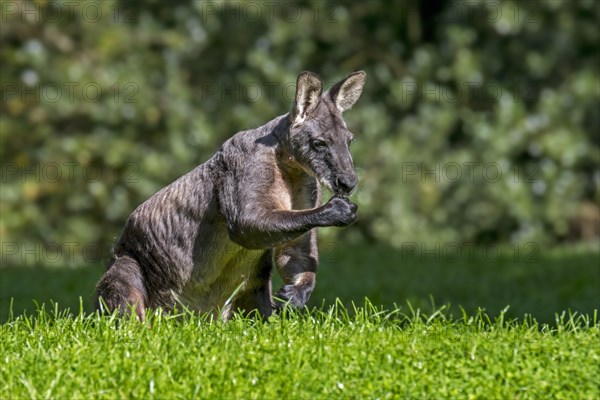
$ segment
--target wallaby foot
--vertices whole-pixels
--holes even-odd
[[[286,284],[278,290],[274,297],[275,303],[278,309],[281,309],[284,305],[289,304],[297,308],[301,308],[305,307],[315,286],[315,273],[311,272],[305,272],[298,275],[292,284]]]
[[[109,268],[100,281],[97,286],[97,308],[102,311],[107,312],[118,310],[121,315],[128,314],[133,308],[140,320],[144,320],[147,297],[143,282],[143,278],[140,266],[134,259],[125,256],[115,258]]]

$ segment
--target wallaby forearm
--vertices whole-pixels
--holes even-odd
[[[258,214],[250,219],[239,221],[229,225],[229,234],[232,240],[245,247],[251,249],[272,248],[295,239],[316,227],[324,226],[322,216],[324,212],[323,207],[309,210],[298,210],[290,211],[284,210],[266,211]]]

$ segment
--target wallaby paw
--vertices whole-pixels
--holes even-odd
[[[346,197],[341,197],[335,196],[328,202],[326,206],[330,214],[329,218],[331,219],[329,225],[341,227],[350,225],[357,220],[357,212],[358,206]]]

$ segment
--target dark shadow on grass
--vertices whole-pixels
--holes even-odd
[[[50,309],[51,302],[57,302],[59,310],[69,309],[75,313],[79,312],[81,296],[83,306],[85,311],[90,312],[94,309],[93,297],[95,286],[101,275],[105,270],[105,266],[73,268],[61,268],[53,267],[37,267],[33,268],[19,267],[0,268],[0,322],[5,322],[8,318],[12,300],[12,310],[15,317],[24,313],[31,314],[35,313],[37,309],[36,304],[46,304],[46,310]]]
[[[351,304],[363,305],[365,296],[375,305],[393,309],[395,303],[408,313],[407,300],[414,307],[429,313],[433,311],[431,298],[435,299],[435,308],[450,303],[450,314],[460,318],[460,305],[470,314],[475,314],[480,307],[491,316],[497,316],[504,307],[510,306],[507,317],[521,318],[528,313],[540,322],[553,323],[556,314],[568,309],[591,315],[600,303],[600,287],[599,252],[588,248],[574,247],[516,254],[513,248],[490,249],[486,256],[483,250],[472,249],[471,257],[466,252],[457,258],[455,252],[434,251],[418,254],[382,246],[359,246],[340,243],[334,246],[321,245],[321,257],[316,288],[311,298],[309,307],[334,305],[337,297],[351,310]],[[0,323],[8,319],[11,297],[14,316],[35,313],[37,304],[45,303],[48,310],[52,301],[57,302],[61,311],[68,308],[77,313],[81,296],[85,311],[92,311],[94,287],[104,271],[105,266],[74,268],[4,268],[0,269]],[[275,290],[280,286],[275,281]]]
[[[460,306],[473,315],[481,307],[491,316],[499,315],[506,306],[510,306],[507,317],[521,318],[528,313],[540,322],[551,323],[555,322],[555,313],[570,310],[592,315],[600,303],[600,252],[588,246],[575,246],[546,250],[533,246],[516,248],[512,247],[464,248],[458,252],[457,248],[428,246],[423,253],[406,247],[404,251],[383,246],[350,246],[341,243],[322,252],[322,261],[319,267],[317,285],[311,300],[312,306],[333,304],[337,296],[348,307],[352,302],[363,305],[363,298],[367,297],[373,304],[393,308],[395,304],[408,312],[407,301],[414,307],[430,313],[436,307],[447,304],[451,305],[450,313],[457,317],[461,315]],[[434,307],[430,299],[435,299]]]

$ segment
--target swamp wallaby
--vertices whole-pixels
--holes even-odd
[[[108,269],[97,286],[98,306],[126,312],[132,306],[142,320],[146,308],[173,308],[178,302],[200,312],[219,312],[227,320],[234,311],[257,312],[266,318],[280,305],[271,296],[271,270],[275,264],[285,284],[274,296],[299,308],[305,305],[314,287],[318,256],[316,227],[347,226],[356,220],[357,206],[348,199],[357,182],[349,147],[352,137],[341,115],[359,99],[367,75],[361,71],[351,74],[322,94],[322,82],[314,73],[304,72],[298,75],[294,106],[290,113],[275,118],[259,128],[239,132],[225,142],[213,157],[155,194],[133,211],[115,245]],[[336,194],[325,205],[321,205],[321,182]]]

